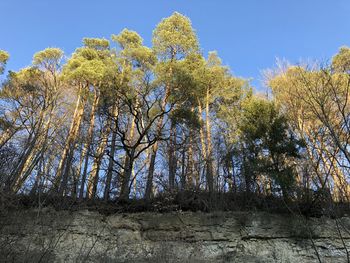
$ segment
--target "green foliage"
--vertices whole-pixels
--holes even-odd
[[[66,76],[69,78],[74,79],[84,80],[91,83],[97,83],[103,79],[105,71],[106,70],[104,65],[102,61],[96,60],[86,60],[79,58],[77,58],[70,61],[65,70],[66,70],[67,74]]]
[[[1,99],[21,101],[21,105],[34,103],[34,101],[42,99],[41,98],[42,87],[41,83],[43,72],[34,67],[29,67],[22,69],[17,72],[10,71],[6,83],[0,91],[0,97]]]
[[[222,65],[221,59],[220,59],[215,51],[213,51],[208,53],[208,58],[206,61],[204,60],[199,64],[197,66],[193,74],[195,79],[197,83],[196,94],[198,100],[202,102],[209,100],[209,103],[212,104],[226,96],[230,96],[229,94],[233,92],[232,87],[233,89],[232,82],[233,78],[230,72],[228,67]]]
[[[33,57],[33,65],[38,66],[42,66],[46,68],[47,69],[52,69],[58,67],[62,59],[63,55],[64,54],[62,50],[58,48],[48,48],[44,50],[36,53]]]
[[[201,124],[197,113],[191,110],[191,109],[187,107],[184,107],[173,110],[170,117],[174,123],[179,124],[185,124],[191,129],[195,129],[193,130],[199,129],[199,128]]]
[[[119,73],[118,79],[116,87],[122,92],[126,98],[135,99],[136,94],[143,89],[150,89],[149,85],[144,84],[150,82],[146,79],[153,73],[152,71],[157,61],[156,57],[153,50],[143,45],[141,37],[134,31],[124,29],[117,35],[112,35],[112,40],[118,44],[119,49],[115,56]]]
[[[153,47],[155,51],[158,56],[165,60],[172,59],[176,57],[184,58],[187,54],[198,52],[199,48],[198,40],[196,35],[192,27],[191,22],[188,18],[176,12],[169,17],[162,20],[157,26],[153,33]]]
[[[139,47],[142,45],[143,40],[139,34],[137,32],[126,29],[123,29],[121,33],[118,35],[112,35],[112,37],[111,37],[114,42],[118,43],[121,48],[124,49]]]
[[[275,181],[281,187],[285,195],[287,190],[291,188],[295,183],[296,175],[294,168],[293,159],[300,158],[300,147],[303,147],[303,143],[295,138],[289,131],[288,122],[285,116],[279,112],[278,107],[272,102],[265,99],[254,96],[244,101],[242,115],[239,124],[240,137],[245,149],[245,154],[248,161],[245,165],[250,166],[249,172],[257,174],[265,174]]]
[[[333,57],[332,64],[333,68],[336,70],[345,72],[350,70],[350,48],[348,47],[341,47],[338,54]]]
[[[6,51],[0,50],[0,74],[2,74],[3,73],[7,62],[9,58],[9,55]]]
[[[106,81],[114,76],[116,68],[113,59],[109,50],[109,42],[104,39],[88,38],[84,38],[83,42],[85,46],[77,49],[70,59],[68,61],[64,67],[63,72],[63,79],[71,81],[77,81],[81,83],[87,83],[91,84],[95,86],[101,86],[102,82]]]
[[[89,48],[102,51],[103,50],[108,50],[110,45],[108,40],[107,39],[93,38],[84,38],[83,41],[84,46]]]

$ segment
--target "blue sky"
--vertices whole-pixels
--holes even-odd
[[[30,64],[33,54],[47,47],[53,46],[62,48],[68,56],[80,44],[83,37],[104,37],[109,38],[112,33],[117,34],[125,27],[136,31],[145,39],[145,44],[150,45],[151,41],[152,31],[159,21],[177,11],[189,17],[192,21],[193,25],[197,32],[203,52],[206,53],[211,50],[217,50],[226,65],[230,66],[235,75],[253,78],[253,85],[260,87],[261,70],[273,67],[275,63],[276,57],[284,58],[292,62],[297,62],[301,59],[317,59],[326,60],[336,53],[339,47],[343,45],[350,45],[350,0],[344,0],[210,0],[142,0],[127,1],[107,0],[45,0],[0,0],[1,20],[0,48],[10,52],[11,56],[7,69],[16,70]]]

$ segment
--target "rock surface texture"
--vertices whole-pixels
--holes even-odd
[[[337,262],[348,262],[346,246],[350,251],[350,218],[344,217],[336,220],[327,218],[313,218],[306,220],[300,217],[288,215],[279,215],[260,212],[253,213],[239,212],[203,213],[181,212],[161,214],[153,213],[115,214],[107,216],[91,211],[57,211],[46,208],[42,210],[12,211],[1,215],[0,222],[0,262],[7,262],[299,262]]]

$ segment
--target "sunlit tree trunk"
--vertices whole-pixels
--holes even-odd
[[[135,150],[134,148],[131,149],[125,153],[124,164],[124,171],[122,181],[120,196],[121,199],[127,199],[129,198],[130,190],[130,180],[132,175]],[[129,145],[133,145],[134,141],[135,131],[135,120],[136,118],[134,114],[131,119],[130,134],[129,132],[128,141]]]
[[[91,146],[92,141],[93,139],[93,135],[95,124],[95,120],[96,112],[99,101],[99,97],[100,97],[99,93],[97,89],[94,89],[94,98],[91,110],[90,117],[90,123],[87,137],[83,152],[82,152],[84,160],[84,165],[81,182],[79,194],[79,197],[82,199],[84,196],[84,190],[86,182],[88,165],[89,161]]]
[[[87,191],[89,200],[90,199],[95,198],[96,195],[99,176],[101,165],[104,154],[105,149],[107,144],[111,129],[110,127],[111,123],[111,119],[109,117],[105,126],[103,132],[102,130],[101,140],[98,146],[94,157],[94,161],[93,163],[88,182],[88,191]]]
[[[206,100],[206,132],[207,152],[206,156],[207,174],[207,181],[209,192],[212,193],[214,188],[213,169],[212,151],[211,134],[210,112],[209,105],[209,99],[210,94],[209,92],[209,88],[207,89]]]
[[[55,102],[50,99],[48,102],[49,106],[41,111],[36,130],[33,131],[34,137],[21,160],[17,168],[16,172],[14,172],[15,180],[12,189],[15,193],[19,191],[25,182],[32,172],[35,167],[43,157],[45,151],[47,147],[49,131],[52,121],[52,115],[55,106]],[[47,117],[47,120],[43,126],[42,124]]]
[[[205,141],[205,138],[203,126],[201,124],[200,129],[200,135],[201,151],[203,160],[206,161],[207,157],[207,153]],[[203,113],[201,103],[198,99],[198,118],[203,121]]]
[[[205,125],[206,129],[204,130],[203,126],[200,127],[200,137],[202,152],[202,157],[205,162],[207,186],[210,193],[214,192],[213,191],[213,174],[211,146],[211,133],[210,129],[211,129],[210,125],[209,106],[208,98],[207,96],[206,107],[206,118],[204,121],[203,113],[201,105],[201,104],[198,100],[199,116],[200,118]]]
[[[78,96],[74,113],[72,121],[68,135],[66,140],[64,149],[61,156],[62,156],[59,164],[54,184],[54,188],[58,189],[59,195],[63,195],[66,189],[67,184],[68,180],[68,175],[72,160],[75,147],[75,143],[82,119],[83,116],[86,99],[82,94],[83,87],[80,85],[78,93]]]

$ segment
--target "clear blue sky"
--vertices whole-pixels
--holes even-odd
[[[217,50],[225,64],[229,65],[234,73],[239,76],[254,78],[253,84],[259,87],[260,71],[274,66],[276,57],[288,59],[292,62],[297,62],[301,59],[327,59],[337,52],[338,48],[343,45],[350,45],[350,0],[200,0],[133,0],[120,1],[114,0],[0,0],[1,27],[0,42],[0,48],[9,51],[11,55],[11,59],[8,64],[8,70],[14,70],[29,65],[34,53],[50,46],[61,47],[68,56],[76,47],[80,46],[82,37],[104,37],[109,38],[112,33],[118,34],[125,27],[136,31],[144,38],[147,45],[151,43],[152,30],[161,19],[170,15],[175,11],[190,17],[199,37],[202,49],[206,53],[211,50]]]

